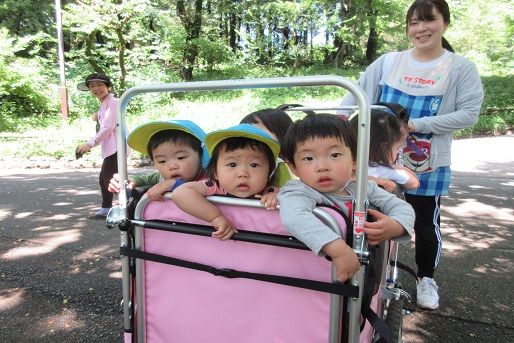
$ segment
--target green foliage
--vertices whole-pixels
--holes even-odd
[[[2,28],[0,31],[0,131],[16,131],[19,127],[18,118],[39,117],[49,114],[49,100],[43,89],[46,85],[47,81],[41,74],[41,67],[38,63],[38,59],[26,59],[13,56],[16,52],[24,49],[31,40],[30,39],[18,40],[10,37],[6,29]]]
[[[503,72],[512,73],[513,59],[512,38],[514,33],[512,9],[514,5],[514,1],[510,0],[506,1],[475,0],[473,1],[459,1],[451,4],[452,14],[453,17],[452,22],[446,34],[445,34],[457,53],[462,54],[474,60],[482,74],[492,74],[500,71]]]
[[[341,74],[356,78],[363,67],[370,28],[377,28],[377,54],[409,47],[405,32],[405,13],[412,0],[311,0],[293,1],[271,0],[264,1],[250,0],[240,1],[212,0],[203,2],[201,36],[193,41],[199,49],[194,65],[193,80],[232,79],[320,74]],[[86,92],[80,92],[74,86],[91,72],[101,69],[112,78],[118,95],[131,86],[147,83],[178,82],[190,31],[177,15],[176,1],[162,0],[82,0],[78,1],[64,1],[63,14],[66,72],[69,96],[70,122],[78,122],[98,109],[98,101]],[[0,50],[0,131],[18,131],[34,125],[51,126],[54,119],[58,123],[59,95],[56,62],[54,3],[34,0],[3,0],[0,6]],[[514,0],[470,0],[466,1],[449,1],[453,21],[445,35],[457,51],[476,62],[484,79],[486,94],[483,112],[475,129],[484,131],[488,127],[499,130],[512,125],[512,96],[507,92],[512,86],[514,20],[510,10],[514,5]],[[156,117],[163,114],[173,116],[186,101],[205,104],[247,102],[245,108],[270,104],[306,97],[336,98],[341,95],[331,88],[314,91],[301,89],[280,91],[281,99],[271,90],[260,90],[250,95],[246,90],[177,94],[147,94],[136,97],[129,105],[129,115],[135,119],[144,114]],[[186,3],[192,20],[192,0]],[[234,46],[230,46],[231,33],[235,34]]]

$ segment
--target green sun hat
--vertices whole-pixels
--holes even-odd
[[[226,129],[219,130],[208,133],[205,139],[205,143],[208,151],[211,155],[217,145],[222,141],[229,138],[238,137],[243,137],[253,139],[261,142],[267,145],[272,152],[275,159],[277,159],[280,149],[279,143],[275,140],[266,132],[251,124],[238,124],[240,125],[233,126]]]
[[[166,121],[155,121],[140,125],[132,131],[128,137],[127,142],[130,147],[135,150],[148,155],[147,147],[152,136],[161,131],[168,130],[177,130],[185,132],[192,135],[200,141],[202,146],[202,167],[206,168],[210,160],[210,156],[206,148],[205,143],[206,133],[196,124],[189,120],[170,120]]]

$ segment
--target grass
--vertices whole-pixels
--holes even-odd
[[[290,87],[284,88],[244,89],[232,91],[210,91],[179,93],[150,93],[137,96],[129,104],[127,111],[127,122],[130,129],[150,120],[178,118],[193,120],[205,130],[209,131],[238,123],[243,116],[257,109],[273,107],[286,103],[299,103],[311,106],[336,106],[346,91],[336,87]],[[97,108],[98,104],[90,99],[84,99],[91,95],[72,91],[71,97],[75,104],[74,110],[67,122],[63,122],[58,115],[51,115],[17,119],[16,124],[18,134],[0,133],[0,156],[19,159],[42,158],[73,160],[75,147],[94,134],[95,123],[89,119],[89,114]],[[479,121],[474,127],[454,132],[456,138],[472,137],[476,135],[493,135],[504,134],[514,126],[514,102],[510,93],[514,84],[514,75],[493,75],[482,78],[485,91],[485,97]],[[246,77],[269,77],[307,75],[341,75],[355,80],[362,68],[344,69],[335,69],[324,66],[292,70],[277,69],[265,70],[256,68],[247,70]],[[222,79],[239,79],[243,77],[240,69],[236,70],[228,69],[209,73],[201,72],[197,73],[197,80]],[[89,159],[99,159],[99,149],[94,149]],[[300,116],[297,112],[290,112],[293,118]],[[82,111],[81,106],[87,109]]]

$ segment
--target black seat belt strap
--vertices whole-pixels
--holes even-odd
[[[338,283],[334,283],[311,280],[282,276],[267,274],[245,272],[232,269],[219,268],[199,263],[161,255],[128,248],[129,247],[120,247],[120,254],[126,256],[172,265],[207,272],[213,275],[228,278],[243,278],[285,285],[307,289],[351,297],[359,297],[359,288],[355,286]]]

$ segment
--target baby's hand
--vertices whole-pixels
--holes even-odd
[[[120,183],[120,175],[116,173],[117,174],[113,174],[113,176],[110,181],[108,187],[109,192],[118,194],[119,193],[121,188]]]
[[[336,257],[332,257],[332,262],[335,266],[336,274],[337,279],[341,282],[343,282],[351,278],[354,274],[358,272],[360,268],[359,260],[352,248],[347,245],[345,249]]]
[[[272,192],[270,192],[263,195],[255,195],[256,198],[260,198],[260,202],[262,206],[263,206],[268,210],[274,210],[277,208],[278,204],[278,193]]]
[[[234,233],[238,232],[237,231],[231,222],[222,215],[215,218],[215,219],[211,221],[211,225],[215,228],[216,231],[212,234],[212,237],[217,238],[221,240],[226,240],[232,237]]]
[[[149,200],[156,201],[163,201],[164,199],[164,193],[168,191],[169,191],[169,187],[164,183],[158,183],[150,188],[146,193],[147,196]]]
[[[373,222],[366,221],[363,230],[366,235],[366,238],[369,244],[376,245],[382,242],[390,239],[396,237],[402,236],[405,232],[403,226],[395,220],[380,212],[372,209],[368,209],[368,214],[374,217],[377,221]]]

